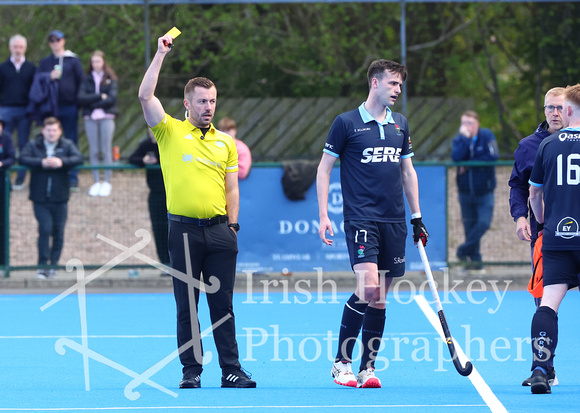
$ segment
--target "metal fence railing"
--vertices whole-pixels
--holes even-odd
[[[98,169],[113,169],[112,190],[110,197],[90,197],[87,192],[93,182],[90,166],[81,166],[79,174],[79,192],[72,193],[68,206],[69,210],[65,233],[65,243],[60,263],[65,263],[72,258],[80,259],[86,269],[100,267],[119,253],[119,249],[100,238],[104,237],[128,247],[137,242],[135,231],[142,228],[152,232],[147,200],[149,192],[144,169],[124,164],[117,164],[112,166],[99,166]],[[509,213],[509,188],[507,184],[512,168],[512,162],[496,162],[497,187],[495,193],[495,207],[491,227],[482,240],[482,253],[485,264],[494,265],[520,265],[530,263],[530,245],[519,240],[515,233],[515,225]],[[6,192],[5,219],[6,261],[4,266],[0,266],[8,277],[10,271],[35,269],[37,261],[37,238],[38,230],[27,186],[24,190]],[[447,166],[447,193],[442,195],[440,200],[421,200],[423,210],[428,207],[428,202],[447,202],[447,260],[451,266],[458,261],[455,255],[456,247],[465,239],[455,182],[455,171],[457,164],[417,162],[416,165]],[[119,265],[129,267],[144,266],[143,262],[133,256]],[[150,257],[158,257],[153,241],[141,253]],[[17,167],[13,167],[5,179],[13,179]],[[254,168],[281,164],[255,164]]]
[[[132,246],[136,241],[135,231],[142,228],[152,232],[147,200],[149,192],[146,182],[145,170],[128,164],[120,164],[95,168],[88,166],[79,167],[79,192],[72,192],[68,205],[68,217],[65,230],[65,241],[60,263],[65,263],[72,258],[79,258],[85,268],[98,267],[109,261],[110,257],[117,255],[120,251],[108,243],[97,238],[98,234],[125,246]],[[5,198],[10,200],[5,207],[7,211],[6,218],[6,253],[7,261],[4,267],[6,276],[10,271],[36,268],[38,254],[37,245],[38,226],[33,211],[32,203],[29,199],[29,190],[27,186],[24,190],[12,190]],[[109,197],[90,197],[88,191],[93,182],[92,169],[112,169],[112,191]],[[132,257],[122,263],[121,267],[143,266],[143,262]],[[153,241],[141,252],[151,257],[157,257]]]

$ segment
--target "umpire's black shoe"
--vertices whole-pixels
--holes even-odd
[[[551,389],[550,385],[548,382],[548,376],[539,369],[533,371],[531,378],[531,390],[532,394],[551,394]]]
[[[250,375],[246,373],[246,371],[242,369],[225,372],[224,370],[221,380],[221,388],[256,388],[256,382],[252,380]]]
[[[548,382],[551,387],[559,384],[554,367],[548,367],[547,370]],[[531,386],[532,375],[530,377],[526,379],[522,382],[522,386],[527,387]]]
[[[201,382],[200,375],[199,373],[189,372],[185,372],[182,380],[179,384],[179,388],[200,388],[201,386]]]

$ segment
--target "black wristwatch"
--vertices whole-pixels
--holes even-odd
[[[230,223],[229,222],[228,227],[233,228],[237,233],[240,229],[240,225],[237,223]]]

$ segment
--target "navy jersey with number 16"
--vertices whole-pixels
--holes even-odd
[[[544,195],[544,233],[543,248],[547,250],[580,250],[580,128],[565,128],[543,140],[538,150],[534,166],[529,180],[530,186],[543,187]]]
[[[359,108],[339,115],[333,122],[323,152],[340,159],[340,173],[343,198],[343,212],[345,220],[368,220],[389,223],[405,223],[405,208],[401,175],[401,159],[413,156],[407,121],[405,117],[387,108],[387,115],[382,124],[375,120],[366,110],[363,103]]]

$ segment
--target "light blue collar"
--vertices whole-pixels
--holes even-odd
[[[45,140],[43,140],[44,144],[45,147],[47,152],[47,156],[54,156],[56,148],[56,147],[58,144],[58,139],[56,142],[52,143],[50,143]]]
[[[365,102],[363,102],[359,107],[359,112],[364,123],[368,123],[373,121],[379,123],[375,118],[371,116],[364,106]],[[387,109],[387,113],[382,125],[385,125],[390,123],[393,124],[395,123],[392,116],[392,112],[388,106]]]

